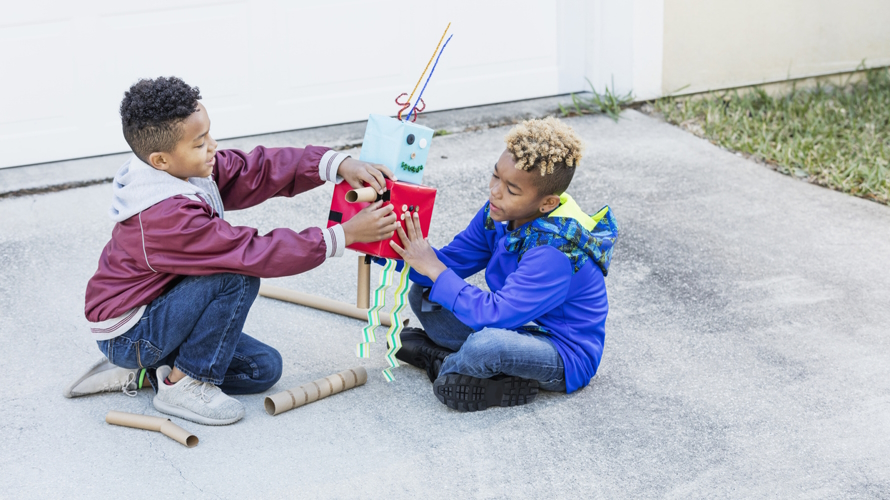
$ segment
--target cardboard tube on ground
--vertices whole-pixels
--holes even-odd
[[[368,310],[358,308],[352,305],[330,299],[271,285],[261,284],[259,295],[270,298],[293,303],[362,320],[367,321],[368,317]],[[382,326],[390,327],[391,325],[388,315],[380,314],[380,319]],[[403,322],[404,326],[408,324],[407,317]]]
[[[138,414],[114,411],[110,411],[106,416],[106,422],[110,424],[134,428],[152,431],[159,432],[184,445],[191,448],[197,445],[199,441],[197,437],[173,423],[169,419]]]
[[[351,203],[362,202],[373,202],[377,200],[378,194],[372,187],[363,187],[365,188],[354,189],[347,192],[345,196],[346,201]]]
[[[316,401],[337,393],[365,384],[367,380],[367,374],[365,369],[361,367],[356,367],[312,382],[307,384],[266,397],[264,403],[266,412],[273,416]]]

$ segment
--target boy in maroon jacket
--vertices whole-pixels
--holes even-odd
[[[67,398],[119,389],[131,395],[145,384],[147,369],[156,369],[157,388],[153,404],[159,411],[207,425],[233,424],[245,414],[242,404],[227,394],[257,393],[272,387],[282,373],[281,354],[241,330],[259,288],[259,279],[292,275],[313,269],[330,257],[341,256],[346,245],[389,238],[398,225],[391,206],[381,208],[378,201],[344,224],[325,229],[314,227],[297,232],[283,227],[261,236],[255,228],[232,226],[224,220],[224,211],[251,207],[275,196],[291,196],[340,178],[358,188],[365,182],[384,192],[384,176],[393,177],[387,167],[362,162],[324,147],[288,148],[257,148],[247,154],[236,150],[219,150],[209,133],[210,121],[197,90],[175,77],[136,82],[126,93],[120,108],[124,135],[134,154],[120,169],[114,179],[111,218],[116,222],[111,238],[101,254],[98,269],[87,285],[85,313],[100,349],[106,356],[65,390]]]

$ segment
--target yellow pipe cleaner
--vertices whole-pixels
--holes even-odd
[[[449,22],[439,42],[423,72],[420,76],[417,83],[409,96],[407,101],[410,105],[411,100],[423,77],[428,69],[440,47],[451,24],[451,22]]]

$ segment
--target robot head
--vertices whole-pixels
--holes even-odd
[[[423,171],[426,167],[427,159],[433,135],[433,130],[427,127],[381,115],[372,114],[369,118],[360,155],[361,160],[369,162],[382,164],[390,168],[400,181],[416,184],[422,184]]]

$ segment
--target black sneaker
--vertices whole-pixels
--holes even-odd
[[[539,385],[538,381],[503,375],[494,378],[484,379],[458,374],[449,374],[436,378],[433,387],[434,393],[440,402],[453,409],[463,412],[484,410],[492,406],[500,406],[504,407],[521,405],[533,402],[539,390]]]
[[[433,382],[438,376],[438,372],[445,357],[453,352],[434,343],[425,333],[422,329],[416,328],[404,328],[399,335],[403,346],[396,352],[395,357],[399,360],[421,369],[426,370],[430,381]]]

